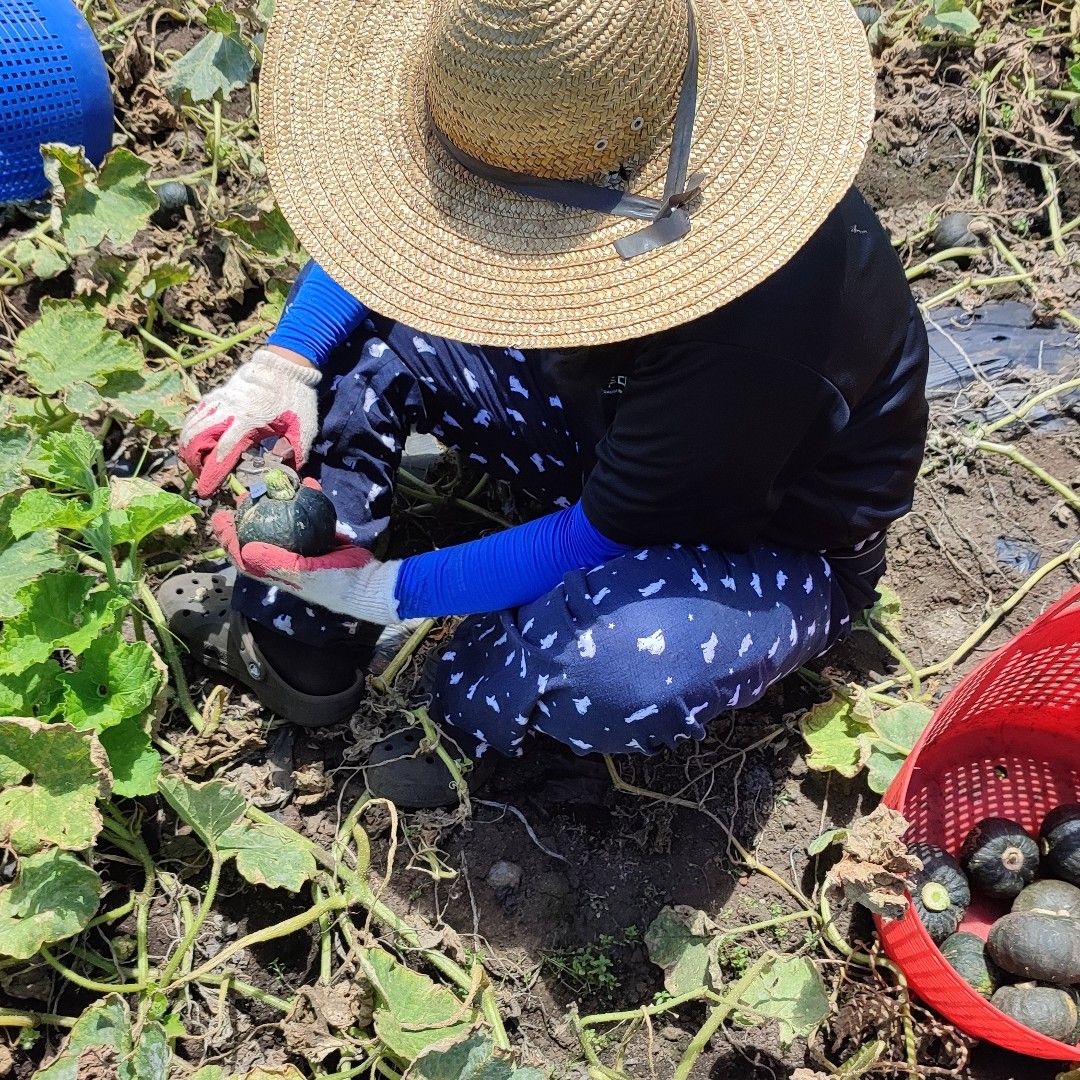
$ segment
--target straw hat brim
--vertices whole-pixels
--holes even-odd
[[[477,178],[450,159],[431,131],[425,101],[424,59],[433,5],[430,0],[278,0],[266,45],[261,83],[261,126],[269,176],[278,203],[302,244],[335,280],[379,313],[426,332],[467,342],[520,347],[570,347],[644,336],[696,318],[744,294],[777,270],[802,247],[851,186],[866,149],[873,118],[874,72],[864,32],[849,0],[694,0],[701,50],[699,95],[690,171],[708,173],[709,184],[690,206],[693,227],[685,240],[626,262],[614,250],[612,241],[642,226],[636,223],[515,195]],[[668,155],[666,149],[644,169],[633,190],[656,196],[662,191]]]

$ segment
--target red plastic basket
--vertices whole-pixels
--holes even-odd
[[[1001,816],[1016,820],[1035,835],[1044,815],[1057,804],[1080,801],[1080,590],[1078,586],[1021,633],[984,661],[949,693],[884,797],[885,804],[902,813],[912,825],[906,839],[933,843],[955,854],[969,829],[984,817]],[[993,1008],[953,971],[910,908],[900,920],[875,920],[887,955],[901,967],[917,997],[970,1035],[1026,1055],[1054,1060],[1080,1060],[1080,1048],[1034,1033]],[[982,937],[1003,910],[974,902],[961,927]]]

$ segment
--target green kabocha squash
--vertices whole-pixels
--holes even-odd
[[[1019,893],[1012,905],[1012,911],[1034,911],[1061,916],[1080,918],[1080,889],[1063,881],[1044,879],[1032,883]]]
[[[922,869],[911,876],[909,884],[913,908],[934,942],[941,942],[956,931],[970,902],[970,891],[967,880],[958,862],[941,848],[926,843],[914,843],[908,848],[923,864]]]
[[[1006,1015],[1027,1027],[1050,1038],[1061,1040],[1070,1040],[1080,1018],[1075,1001],[1068,992],[1054,987],[1039,986],[1033,983],[1024,983],[999,988],[991,998],[991,1004]]]
[[[1080,804],[1072,803],[1059,806],[1046,815],[1040,829],[1040,837],[1044,872],[1071,884],[1080,886]]]
[[[974,890],[986,896],[998,899],[1011,899],[1033,880],[1039,867],[1038,843],[1018,824],[1007,818],[989,818],[980,822],[968,833],[960,852],[960,861]]]
[[[1078,1011],[1078,1016],[1077,1023],[1070,1034],[1062,1040],[1068,1043],[1073,1044],[1080,1043],[1080,988],[1073,986],[1061,988],[1068,994]]]
[[[241,545],[256,542],[268,543],[304,556],[318,556],[328,553],[335,544],[337,516],[332,502],[321,491],[302,485],[297,488],[282,470],[273,469],[265,474],[266,494],[243,502],[236,514],[237,536]]]
[[[1033,911],[1021,911],[1005,915],[992,926],[987,939],[987,950],[993,961],[1006,971],[1022,977],[1062,985],[1080,982],[1080,920]]]
[[[949,964],[961,977],[964,981],[984,997],[989,999],[1003,980],[1003,974],[987,955],[984,941],[974,934],[962,931],[950,935],[940,946],[940,951]]]

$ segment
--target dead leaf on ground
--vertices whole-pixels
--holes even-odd
[[[89,1046],[79,1053],[76,1070],[77,1080],[115,1080],[119,1070],[119,1056],[115,1048],[108,1046]]]
[[[373,996],[368,984],[360,982],[350,982],[331,987],[305,987],[301,989],[291,1010],[281,1022],[282,1034],[290,1051],[314,1063],[320,1063],[332,1054],[352,1045],[349,1041],[333,1033],[355,1027],[368,1028],[373,1020]]]
[[[248,763],[240,764],[223,775],[244,794],[246,801],[262,810],[267,811],[278,809],[288,801],[290,792],[274,783],[274,774],[278,771],[271,760],[258,764]]]
[[[323,800],[332,790],[332,779],[326,774],[324,762],[319,761],[303,766],[293,771],[292,776],[295,784],[294,805],[302,807],[315,805]]]
[[[265,744],[262,719],[256,715],[233,718],[223,720],[207,734],[193,733],[181,742],[180,770],[186,775],[198,777],[207,774],[221,764],[234,760],[254,749],[262,748]]]
[[[843,845],[843,857],[827,876],[827,886],[834,895],[841,895],[846,902],[860,904],[881,915],[894,918],[901,916],[906,908],[905,890],[907,876],[922,867],[920,861],[910,854],[902,838],[910,826],[903,816],[881,804],[868,816],[853,825]]]

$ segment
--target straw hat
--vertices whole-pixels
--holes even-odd
[[[864,32],[849,0],[692,0],[601,0],[278,0],[266,44],[261,84],[261,125],[270,179],[279,205],[303,245],[338,282],[376,311],[426,332],[473,343],[525,347],[567,347],[641,337],[698,317],[742,295],[782,266],[810,238],[851,185],[864,154],[873,118],[873,71]],[[577,207],[618,200],[639,219]],[[680,130],[688,146],[681,173],[671,147]],[[546,183],[558,194],[574,189],[573,206],[544,194]]]

